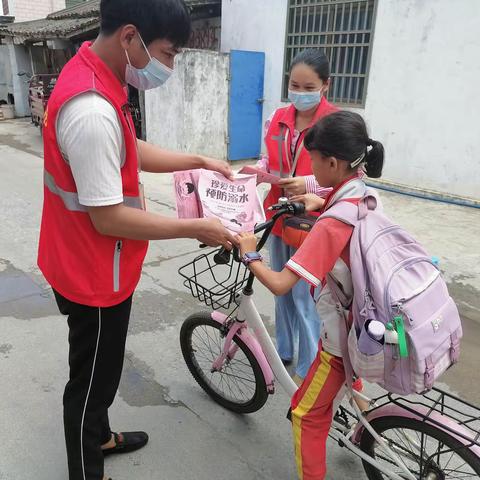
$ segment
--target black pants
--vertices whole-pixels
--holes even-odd
[[[102,480],[104,473],[104,458],[100,447],[111,439],[108,411],[117,392],[123,366],[126,340],[132,301],[132,297],[117,306],[106,308],[90,307],[74,303],[54,292],[61,314],[68,315],[69,335],[69,357],[70,377],[65,389],[63,401],[64,409],[64,425],[70,480]]]

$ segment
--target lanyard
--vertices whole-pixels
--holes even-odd
[[[283,125],[280,135],[281,138],[284,138],[284,148],[287,155],[287,162],[290,168],[290,172],[289,177],[291,178],[295,176],[298,163],[304,147],[304,139],[303,137],[299,145],[298,142],[303,134],[301,133],[297,141],[298,146],[296,150],[293,160],[293,165],[290,161],[289,148],[289,139],[290,131]],[[279,160],[280,164],[280,178],[284,178],[283,173],[283,162],[284,154],[280,144]]]

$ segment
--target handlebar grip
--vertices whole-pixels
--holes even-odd
[[[231,258],[231,253],[228,249],[223,248],[214,256],[214,260],[217,265],[225,265],[229,263]]]
[[[297,216],[305,214],[305,204],[301,203],[293,202],[291,205],[293,209],[295,217],[296,216]]]

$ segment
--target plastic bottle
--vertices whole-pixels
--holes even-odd
[[[380,322],[375,320],[372,320],[368,325],[367,330],[368,328],[368,333],[371,338],[379,342],[383,341],[385,335],[386,329],[383,323]]]

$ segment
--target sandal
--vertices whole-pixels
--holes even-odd
[[[148,442],[149,438],[147,433],[143,432],[130,432],[120,433],[123,438],[121,441],[120,435],[116,433],[112,432],[116,443],[115,447],[102,450],[105,457],[112,454],[120,454],[129,453],[137,450],[145,446]]]

